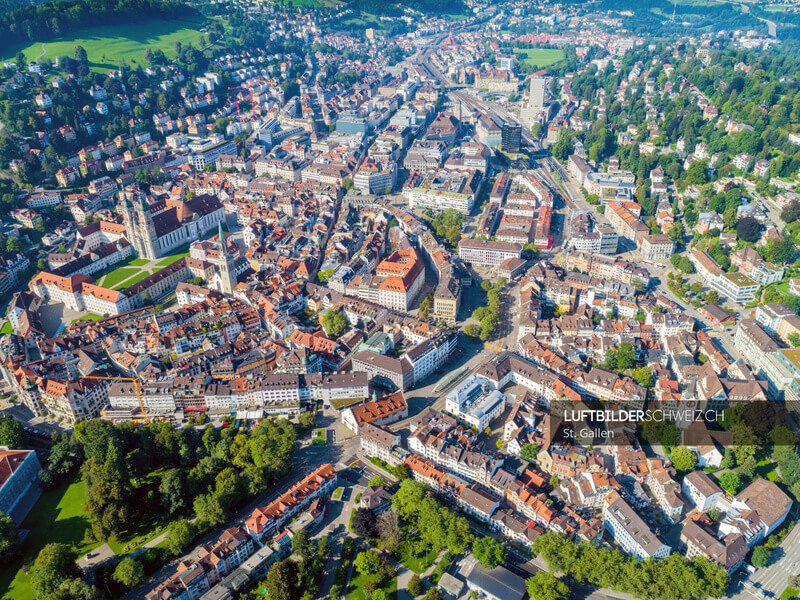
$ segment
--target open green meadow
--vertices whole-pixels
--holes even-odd
[[[515,53],[524,63],[539,67],[546,67],[560,60],[563,56],[563,51],[560,49],[550,49],[532,48],[530,49],[515,49]]]
[[[83,541],[85,532],[89,527],[89,523],[84,514],[83,505],[86,500],[85,486],[78,474],[65,483],[53,489],[43,493],[23,522],[21,529],[29,529],[30,533],[23,545],[23,558],[6,562],[0,566],[0,592],[2,599],[17,600],[35,600],[30,577],[22,568],[23,564],[31,564],[42,548],[49,543],[62,543],[76,546],[80,556],[101,545],[97,542],[87,543]]]
[[[43,58],[55,60],[56,56],[65,56],[72,57],[74,45],[81,45],[86,50],[91,68],[96,72],[116,68],[122,60],[130,64],[144,63],[144,54],[146,49],[161,50],[170,58],[175,57],[175,43],[180,42],[185,45],[191,43],[198,48],[201,30],[212,21],[201,16],[183,19],[150,19],[123,26],[99,26],[75,31],[70,34],[43,44],[38,42],[27,46],[14,48],[5,60],[11,60],[20,50],[28,60]]]

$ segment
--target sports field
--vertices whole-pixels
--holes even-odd
[[[560,60],[563,56],[563,51],[559,49],[549,49],[534,48],[530,49],[515,49],[515,53],[522,62],[538,67],[543,67],[548,66]]]
[[[114,26],[99,26],[75,31],[68,35],[48,42],[31,44],[27,46],[14,48],[5,60],[11,60],[21,50],[28,60],[43,58],[55,60],[56,56],[65,56],[72,57],[74,45],[80,45],[86,50],[91,68],[96,71],[104,71],[115,68],[123,61],[129,64],[143,64],[145,49],[162,50],[168,58],[175,58],[175,43],[180,42],[185,45],[191,43],[198,48],[201,29],[209,25],[212,21],[201,16],[183,19],[153,19],[132,23],[124,27]]]

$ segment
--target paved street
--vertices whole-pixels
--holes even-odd
[[[758,590],[762,590],[768,595],[780,596],[787,586],[788,576],[800,574],[800,527],[795,526],[778,549],[774,551],[770,566],[759,568],[748,580],[754,585],[748,588],[740,585],[732,596],[733,600],[750,600],[758,597]]]

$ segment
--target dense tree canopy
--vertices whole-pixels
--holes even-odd
[[[705,558],[697,557],[690,560],[679,554],[673,554],[663,560],[640,560],[622,555],[618,550],[601,549],[585,542],[575,544],[560,533],[549,531],[538,537],[534,544],[534,549],[547,563],[550,570],[563,573],[577,580],[601,587],[629,593],[639,599],[658,598],[665,600],[687,600],[691,598],[721,597],[726,592],[728,573]]]

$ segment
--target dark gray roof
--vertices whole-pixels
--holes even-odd
[[[478,588],[487,594],[496,598],[504,600],[521,600],[526,592],[526,584],[524,579],[516,575],[501,565],[490,570],[476,564],[466,580],[471,587]]]

